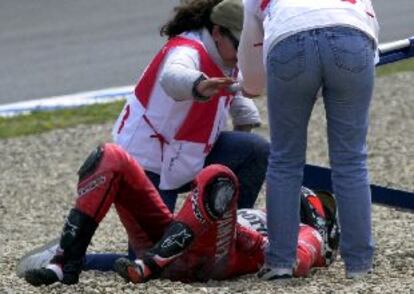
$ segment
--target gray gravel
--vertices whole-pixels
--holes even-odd
[[[76,171],[89,151],[98,143],[110,140],[111,124],[86,126],[54,131],[45,134],[5,140],[0,140],[1,159],[0,204],[0,293],[128,293],[137,292],[160,293],[312,293],[414,293],[414,214],[373,205],[374,231],[377,246],[374,274],[370,277],[356,282],[344,279],[344,266],[340,260],[328,269],[319,270],[308,279],[296,279],[292,282],[282,286],[272,282],[261,282],[252,275],[230,281],[201,284],[186,284],[157,280],[141,285],[126,284],[113,273],[88,272],[82,273],[80,284],[72,286],[53,285],[41,288],[32,287],[16,277],[14,271],[17,259],[29,250],[57,236],[61,229],[64,217],[74,201],[76,177]],[[412,191],[414,186],[414,86],[414,72],[386,78],[378,78],[375,98],[373,103],[369,139],[369,164],[373,183]],[[126,234],[112,210],[99,228],[90,250],[99,252],[108,251],[124,251],[127,246]],[[318,103],[313,114],[310,130],[308,161],[312,163],[327,166],[327,160],[323,106]],[[257,206],[264,207],[264,199],[261,195]],[[262,100],[258,104],[264,109]],[[261,132],[266,133],[265,127]]]

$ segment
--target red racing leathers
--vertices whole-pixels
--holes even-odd
[[[121,221],[125,228],[128,234],[129,242],[138,253],[140,253],[162,237],[165,230],[173,220],[173,216],[160,197],[157,190],[146,176],[144,171],[128,153],[118,146],[114,144],[106,144],[102,146],[102,156],[93,171],[88,175],[79,180],[78,187],[78,197],[76,201],[75,208],[91,217],[98,223],[104,218],[112,204],[114,204]]]
[[[237,224],[237,209],[238,181],[232,172],[226,167],[219,165],[208,166],[199,173],[194,181],[192,190],[185,201],[183,206],[175,217],[169,211],[161,199],[156,189],[146,176],[143,170],[135,160],[118,146],[113,144],[106,144],[100,147],[104,153],[88,174],[80,179],[78,186],[78,197],[76,201],[76,209],[89,216],[99,223],[104,217],[113,203],[128,234],[129,241],[138,257],[156,264],[160,271],[156,275],[146,272],[147,277],[143,281],[158,275],[172,280],[191,281],[205,281],[211,279],[224,279],[258,271],[264,261],[264,251],[268,238],[259,232]],[[318,231],[307,225],[301,225],[297,253],[297,265],[295,271],[295,276],[306,276],[312,266],[325,266],[323,254],[323,241]],[[215,217],[209,209],[209,183],[220,177],[226,178],[234,182],[234,192],[226,205],[226,211],[219,217]],[[181,223],[187,230],[183,236],[182,243],[177,239],[173,239],[177,246],[183,245],[179,252],[167,258],[162,258],[157,255],[157,248],[161,248],[166,240],[172,242],[167,229],[176,223]],[[144,259],[145,252],[151,252]]]

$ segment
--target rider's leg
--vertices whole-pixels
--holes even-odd
[[[208,278],[213,267],[217,270],[217,262],[225,259],[232,245],[232,241],[236,219],[237,196],[238,190],[237,180],[232,172],[228,168],[218,165],[211,165],[202,170],[195,179],[193,188],[180,211],[160,241],[144,255],[143,259],[134,262],[124,259],[117,261],[117,272],[127,280],[137,283],[142,282],[159,275],[173,279],[188,280],[203,278]],[[209,258],[209,263],[204,262],[205,268],[192,271],[193,266]],[[166,271],[162,272],[167,264],[171,264]]]
[[[160,198],[156,189],[147,178],[142,168],[124,151],[119,147],[113,144],[106,144],[97,148],[87,159],[79,171],[78,196],[75,206],[70,212],[63,229],[58,248],[54,257],[46,268],[30,270],[26,272],[25,278],[30,283],[34,285],[50,284],[57,281],[69,284],[77,283],[82,266],[85,253],[95,230],[110,208],[111,204],[115,202],[117,206],[126,208],[131,214],[135,216],[134,220],[141,225],[152,241],[160,238],[172,219],[171,214]],[[121,193],[126,190],[130,193]],[[157,229],[152,229],[153,225]]]

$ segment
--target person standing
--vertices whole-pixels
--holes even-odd
[[[370,0],[244,0],[244,23],[238,55],[240,68],[244,79],[242,83],[244,93],[252,97],[261,94],[267,81],[268,108],[271,143],[267,175],[267,211],[270,244],[267,250],[265,264],[257,276],[266,280],[290,278],[295,262],[299,223],[299,198],[304,166],[306,161],[307,127],[318,91],[321,87],[326,114],[330,164],[332,169],[333,189],[338,201],[338,211],[341,229],[340,249],[348,279],[361,277],[372,271],[374,246],[371,231],[371,199],[367,166],[367,149],[366,140],[369,118],[369,108],[373,90],[375,61],[379,59],[377,53],[378,35],[378,23]]]

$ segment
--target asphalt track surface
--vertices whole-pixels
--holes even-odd
[[[167,20],[178,0],[77,0],[67,1],[45,0],[0,0],[0,104],[73,93],[134,84],[142,71],[164,41],[158,33],[160,27]],[[381,26],[381,43],[414,35],[414,0],[373,0]]]

